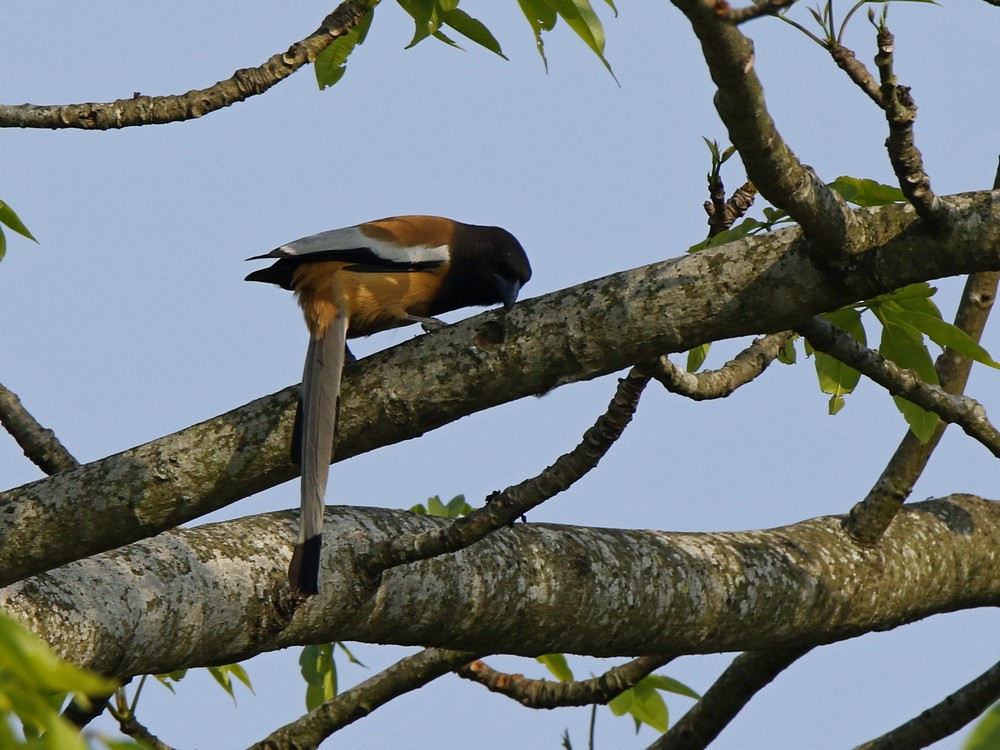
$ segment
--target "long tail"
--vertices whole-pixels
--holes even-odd
[[[301,466],[301,505],[299,534],[288,573],[291,588],[307,596],[317,595],[322,531],[324,523],[325,495],[329,470],[333,454],[348,322],[346,317],[337,317],[320,339],[310,338],[303,375],[302,392],[296,422],[296,434],[293,440],[293,457]]]

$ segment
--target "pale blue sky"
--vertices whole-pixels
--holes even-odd
[[[535,270],[523,296],[537,296],[587,279],[681,254],[704,235],[705,136],[724,140],[704,63],[685,19],[667,2],[621,3],[617,20],[599,3],[619,87],[564,25],[547,36],[548,75],[514,2],[464,2],[462,7],[489,24],[511,62],[477,48],[462,53],[431,40],[405,52],[412,24],[396,4],[384,3],[341,84],[321,94],[310,67],[262,96],[193,122],[104,133],[6,130],[2,133],[0,197],[12,204],[42,243],[38,246],[13,238],[0,269],[0,379],[85,462],[205,419],[299,380],[307,334],[289,294],[243,281],[246,257],[306,234],[395,213],[432,213],[508,227],[523,242]],[[867,384],[831,419],[809,363],[778,368],[723,402],[695,404],[651,387],[633,425],[595,473],[530,515],[534,521],[679,530],[762,528],[846,511],[868,490],[904,429],[887,395]],[[259,63],[312,31],[333,5],[307,1],[140,4],[116,0],[96,7],[66,2],[19,3],[5,9],[0,48],[4,102],[61,103],[187,92]],[[843,748],[871,738],[916,714],[997,661],[995,611],[939,616],[909,627],[817,650],[778,678],[719,739],[717,748]],[[613,376],[469,417],[423,437],[336,465],[328,501],[399,508],[464,492],[474,505],[490,492],[533,474],[574,445],[614,392]],[[894,4],[889,23],[897,38],[897,73],[921,106],[916,133],[936,189],[945,194],[990,186],[1000,145],[992,135],[1000,115],[991,72],[998,11],[982,3]],[[891,182],[882,116],[817,47],[779,21],[763,20],[743,27],[756,41],[757,63],[777,125],[799,156],[827,180],[847,174]],[[588,709],[531,712],[453,676],[391,704],[338,735],[345,747],[459,748],[556,748],[566,726],[577,748],[585,746]],[[293,650],[247,663],[259,695],[240,693],[238,709],[207,678],[190,676],[175,695],[151,685],[141,704],[141,716],[163,740],[180,748],[243,747],[301,712],[303,691]],[[950,430],[914,498],[964,491],[995,497],[1000,471],[985,449]],[[645,747],[655,734],[600,711],[597,747]],[[663,671],[704,691],[730,656],[683,658]],[[291,482],[228,508],[217,519],[294,506],[298,495]],[[0,438],[0,473],[10,487],[39,477],[10,439]],[[860,13],[845,40],[865,62],[874,55],[873,31]],[[1000,412],[996,373],[977,371],[972,394]],[[355,653],[375,669],[408,650],[358,644]],[[359,354],[406,340],[415,330],[381,334],[354,347]],[[959,284],[943,282],[939,304],[950,314]],[[495,660],[498,666],[543,675],[529,660]],[[570,661],[582,676],[605,667],[583,659]],[[732,189],[745,177],[734,163],[723,175]],[[342,685],[371,673],[344,667]],[[1000,347],[995,325],[984,342],[995,355]],[[719,365],[731,346],[718,346],[708,365]],[[676,717],[690,702],[669,698]]]

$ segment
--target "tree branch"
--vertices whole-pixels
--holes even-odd
[[[289,616],[275,592],[283,589],[294,516],[286,512],[167,532],[144,542],[66,566],[0,590],[0,605],[74,662],[117,678],[241,660],[256,654],[303,643],[348,640],[534,656],[554,652],[620,656],[759,650],[832,642],[875,630],[886,630],[939,612],[1000,604],[1000,505],[958,494],[947,499],[905,505],[877,547],[858,547],[843,529],[843,517],[825,517],[765,531],[694,534],[522,524],[498,532],[457,553],[388,571],[376,592],[358,588],[358,555],[394,536],[418,533],[447,523],[442,519],[399,511],[345,507],[328,508],[323,591]],[[621,601],[629,601],[629,618],[621,618]]]
[[[924,748],[964,727],[981,714],[1000,698],[1000,662],[987,671],[918,716],[876,739],[858,746],[855,750],[905,750],[909,748]]]
[[[873,544],[885,530],[899,508],[909,495],[944,433],[948,423],[941,421],[927,443],[921,443],[911,431],[907,430],[897,449],[867,496],[850,511],[847,527],[849,533],[862,544]],[[995,272],[973,273],[968,279],[953,324],[976,341],[980,341],[996,297],[1000,275]],[[972,366],[972,360],[947,347],[938,358],[935,367],[941,388],[950,393],[960,394],[964,392]],[[1000,189],[1000,164],[993,185],[994,190]]]
[[[407,657],[298,719],[278,729],[262,741],[251,746],[249,750],[305,750],[315,748],[325,739],[340,729],[364,717],[396,697],[419,688],[475,658],[476,653],[429,648]]]
[[[856,213],[809,168],[801,163],[779,133],[767,110],[762,85],[755,72],[753,44],[734,25],[718,15],[714,0],[672,0],[674,4],[687,16],[700,43],[717,91],[715,98],[716,109],[727,128],[730,140],[737,148],[746,168],[748,178],[772,204],[787,211],[825,255],[837,259],[859,252],[867,243],[867,230]]]
[[[955,211],[949,204],[936,196],[931,187],[929,177],[924,169],[921,152],[915,144],[913,129],[917,107],[911,96],[909,87],[898,85],[893,71],[894,37],[884,25],[879,26],[878,41],[878,53],[874,59],[880,75],[882,105],[889,127],[889,134],[886,145],[890,160],[904,195],[922,218],[929,222],[935,231],[946,232],[954,221]]]
[[[348,1],[339,6],[325,18],[318,29],[306,38],[291,45],[287,51],[274,55],[258,67],[237,70],[232,76],[207,88],[190,91],[182,95],[156,96],[133,95],[131,99],[120,99],[113,102],[58,105],[14,105],[0,104],[0,127],[41,128],[78,128],[92,130],[103,130],[182,121],[199,117],[263,93],[311,61],[330,44],[350,31],[380,0]]]
[[[569,487],[596,466],[631,421],[641,395],[650,378],[634,369],[621,381],[606,411],[584,435],[582,441],[570,452],[561,456],[540,474],[489,497],[484,506],[442,528],[416,535],[394,538],[386,544],[373,548],[360,564],[373,577],[391,568],[465,548],[491,533],[512,523],[526,512]]]
[[[729,23],[738,24],[758,18],[764,15],[772,15],[781,9],[789,7],[794,4],[797,0],[757,0],[754,5],[739,8],[729,8],[725,0],[719,0],[718,7],[723,8],[722,15]]]
[[[79,463],[60,442],[53,431],[40,425],[25,408],[16,394],[0,384],[0,423],[12,436],[22,449],[26,457],[48,475],[77,468]]]
[[[773,362],[793,334],[787,331],[754,340],[751,345],[743,350],[717,370],[710,370],[697,373],[690,373],[663,356],[644,368],[669,391],[696,400],[704,400],[728,397],[738,388],[754,380]]]
[[[814,348],[848,364],[886,389],[894,395],[898,395],[956,425],[1000,458],[1000,432],[990,423],[981,404],[972,398],[949,393],[938,386],[927,384],[913,371],[901,368],[875,351],[865,347],[854,338],[825,319],[817,316],[797,326],[797,330],[806,337]]]
[[[480,660],[471,662],[455,671],[459,676],[481,684],[489,690],[506,696],[530,708],[542,709],[607,703],[659,668],[670,662],[673,656],[656,656],[640,657],[610,669],[598,677],[584,680],[564,682],[542,679],[531,679],[519,674],[509,674],[496,671]]]
[[[544,297],[520,301],[509,314],[489,312],[374,355],[346,368],[339,428],[338,454],[341,459],[419,435],[465,415],[571,382],[589,379],[710,341],[789,329],[804,318],[919,281],[975,271],[1000,269],[1000,203],[988,192],[953,197],[963,217],[943,238],[911,227],[912,207],[895,205],[860,211],[871,228],[872,247],[842,272],[814,262],[816,246],[793,227],[585,283]],[[0,495],[0,585],[88,555],[157,534],[297,475],[287,455],[298,388],[289,388],[178,433]]]
[[[696,704],[660,738],[649,746],[649,750],[700,750],[708,746],[750,700],[758,692],[767,685],[782,671],[810,650],[811,646],[798,646],[762,651],[751,651],[738,655],[730,665]]]

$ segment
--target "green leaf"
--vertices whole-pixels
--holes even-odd
[[[346,34],[336,39],[317,56],[314,62],[314,69],[318,85],[321,90],[334,85],[342,78],[346,71],[346,61],[355,48],[364,42],[371,25],[374,15],[374,8],[363,16],[359,23]]]
[[[937,344],[943,348],[947,347],[973,360],[1000,370],[1000,363],[996,362],[982,346],[959,328],[937,316],[914,310],[906,310],[903,319],[917,329],[925,334]]]
[[[779,353],[777,358],[780,363],[788,365],[792,365],[796,363],[797,354],[795,346],[795,341],[797,340],[797,336],[792,336],[785,344]]]
[[[253,693],[254,691],[247,673],[243,667],[238,663],[222,665],[208,667],[208,671],[217,682],[229,695],[236,704],[235,693],[232,684],[231,676],[235,677],[239,680]]]
[[[1000,703],[997,703],[984,714],[970,733],[964,745],[962,750],[1000,750]]]
[[[546,0],[518,0],[523,14],[530,24],[535,37],[536,45],[547,73],[548,68],[547,61],[544,51],[544,43],[542,37],[542,32],[547,32],[553,29],[557,20],[557,13]]]
[[[573,674],[567,662],[565,655],[560,653],[554,653],[537,657],[536,660],[543,665],[559,680],[563,682],[568,682],[574,679]]]
[[[3,201],[0,201],[0,224],[6,225],[7,227],[27,238],[37,242],[35,238],[21,221],[17,215],[9,205]],[[0,253],[1,258],[3,253]]]
[[[367,668],[353,653],[346,645],[345,643],[339,641],[335,644],[345,653],[347,657],[350,662],[365,668]]]
[[[666,704],[659,692],[647,682],[645,678],[633,686],[634,698],[629,713],[639,722],[645,723],[661,733],[666,732],[669,718]]]
[[[707,342],[688,351],[687,356],[686,368],[688,372],[696,372],[704,363],[711,347],[711,342]]]
[[[331,700],[337,695],[337,679],[336,666],[333,656],[333,644],[328,643],[319,645],[311,645],[303,648],[299,660],[301,673],[307,684],[306,695],[306,708],[310,711]]]
[[[650,674],[640,682],[646,684],[658,690],[663,690],[699,700],[702,696],[688,686],[673,678],[664,675]]]
[[[845,201],[864,207],[877,206],[905,202],[905,197],[898,187],[886,185],[867,179],[863,179],[846,176],[842,176],[827,185],[832,189],[839,193]]]
[[[506,60],[508,59],[504,54],[499,43],[486,26],[478,20],[470,16],[461,9],[455,8],[442,14],[442,19],[445,24],[472,41],[489,50]]]
[[[4,233],[2,227],[0,227],[0,261],[4,258],[6,251],[6,238]]]
[[[901,367],[913,370],[928,384],[938,384],[938,378],[931,358],[920,332],[899,318],[890,305],[886,304],[880,307],[876,312],[883,324],[883,331],[879,350],[881,354]],[[940,419],[937,415],[927,411],[900,396],[893,396],[894,401],[915,436],[925,444],[934,432]]]
[[[436,12],[437,6],[434,0],[397,0],[398,4],[414,19],[415,25],[414,36],[406,47],[408,49],[413,47],[417,44],[438,31],[441,22],[437,17]]]
[[[853,392],[860,380],[860,373],[854,368],[823,352],[815,351],[814,363],[821,391],[831,395],[829,406],[829,414],[834,415],[840,411],[846,403],[843,397]],[[866,344],[866,335],[861,319],[861,312],[852,307],[846,307],[824,315],[825,318],[863,344]]]
[[[546,0],[598,57],[612,76],[615,77],[610,64],[604,56],[605,38],[603,27],[589,0]]]
[[[692,246],[688,249],[688,253],[693,253],[706,248],[720,246],[743,238],[756,231],[766,228],[766,225],[753,218],[747,218],[738,224],[698,243]]]

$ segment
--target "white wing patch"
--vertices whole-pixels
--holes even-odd
[[[426,263],[442,263],[448,261],[450,256],[450,248],[446,243],[435,247],[419,246],[409,248],[377,240],[363,234],[357,226],[325,231],[296,240],[280,247],[271,254],[276,257],[300,257],[318,253],[331,253],[341,250],[367,250],[377,257],[396,264]]]

